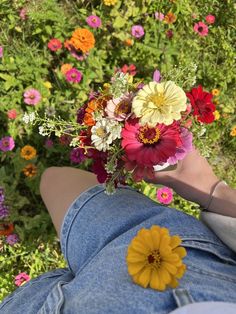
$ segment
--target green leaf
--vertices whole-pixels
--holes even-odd
[[[125,25],[126,21],[123,17],[119,16],[117,16],[113,24],[113,27],[116,28],[121,28]]]

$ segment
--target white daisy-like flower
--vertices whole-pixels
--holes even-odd
[[[179,120],[181,117],[181,111],[185,111],[187,106],[187,98],[183,89],[176,85],[174,82],[170,81],[159,83],[153,81],[143,87],[137,94],[134,98],[132,104],[132,110],[136,117],[140,118],[140,123],[143,125],[147,124],[152,127],[156,126],[157,123],[163,123],[167,125],[172,124],[174,120]]]
[[[29,114],[25,112],[23,118],[22,116],[22,121],[27,124],[30,123],[32,123],[34,121],[36,117],[35,118],[35,113],[33,112]]]
[[[91,136],[92,142],[97,150],[106,152],[105,151],[109,150],[110,146],[114,140],[121,137],[121,131],[122,127],[121,126],[117,121],[113,121],[105,118],[103,118],[96,122],[96,124],[92,127],[91,131],[92,135]]]

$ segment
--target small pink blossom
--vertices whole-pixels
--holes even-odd
[[[108,101],[106,106],[105,111],[110,119],[118,121],[122,121],[126,119],[131,113],[131,104],[133,96],[132,94],[124,94],[124,95],[118,98],[114,98]]]
[[[215,16],[210,14],[211,15],[207,15],[205,18],[206,22],[209,24],[214,24],[215,22]]]
[[[4,57],[3,56],[3,48],[4,47],[0,46],[0,58]]]
[[[201,22],[197,22],[199,23],[195,23],[194,28],[193,28],[195,32],[196,32],[200,35],[198,36],[202,36],[203,37],[208,35],[208,27],[205,23]]]
[[[15,110],[17,109],[11,109],[7,111],[7,115],[9,119],[13,120],[16,119],[16,118],[18,115],[17,111]]]
[[[78,70],[75,68],[74,68],[70,69],[70,70],[66,72],[66,78],[68,82],[77,83],[79,83],[81,81],[82,77],[82,73]]]
[[[13,138],[9,136],[5,136],[7,137],[3,137],[0,141],[0,150],[4,152],[13,150],[15,146],[15,143]]]
[[[159,202],[167,205],[171,203],[173,200],[173,194],[172,189],[171,189],[167,187],[162,187],[164,188],[159,188],[157,191],[157,198],[159,201]]]
[[[55,38],[51,39],[48,43],[48,45],[47,45],[50,50],[52,51],[56,51],[62,48],[62,44],[60,40]]]
[[[100,18],[99,17],[95,15],[92,15],[86,18],[86,20],[87,24],[91,27],[93,28],[97,28],[101,27],[102,23]]]
[[[164,15],[163,13],[159,12],[155,12],[155,19],[161,21],[163,20],[165,16]]]
[[[192,124],[192,120],[190,119],[186,121],[184,125],[184,127],[188,129],[191,128]]]
[[[30,280],[30,276],[24,272],[23,272],[19,274],[15,277],[15,285],[17,286],[21,286]]]
[[[40,102],[41,98],[41,95],[39,91],[35,89],[28,89],[28,90],[24,92],[24,102],[29,105],[36,105]]]
[[[137,37],[135,38],[140,38],[144,36],[145,32],[144,33],[144,28],[140,25],[136,25],[132,26],[131,32],[132,36]]]
[[[24,8],[23,7],[20,11],[19,16],[21,19],[22,20],[26,20],[27,18],[27,10]]]
[[[53,142],[52,140],[48,138],[49,139],[46,139],[44,146],[49,149],[50,148],[52,148],[54,143]]]

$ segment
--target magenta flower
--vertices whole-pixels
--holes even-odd
[[[3,203],[5,199],[4,190],[4,188],[2,187],[0,187],[0,206],[2,202]]]
[[[167,162],[172,165],[176,164],[179,161],[177,160],[182,160],[186,155],[188,153],[192,150],[192,140],[193,138],[192,133],[185,128],[181,128],[181,132],[180,136],[182,141],[182,145],[181,147],[177,147],[176,152],[174,156],[168,158]]]
[[[159,70],[155,70],[153,74],[153,81],[156,81],[158,84],[161,80],[161,74]]]
[[[161,21],[164,19],[164,14],[160,12],[155,12],[155,19]]]
[[[40,102],[41,98],[41,95],[39,91],[35,89],[31,88],[33,89],[28,89],[28,90],[24,92],[24,102],[29,105],[36,105]]]
[[[68,82],[77,83],[79,83],[81,81],[82,77],[82,73],[78,70],[75,68],[74,68],[70,69],[70,70],[66,72],[66,78]]]
[[[134,25],[133,27],[132,25],[132,29],[131,32],[132,36],[137,37],[135,38],[140,38],[144,36],[145,32],[144,33],[144,28],[140,25]]]
[[[45,144],[44,144],[47,149],[48,147],[48,149],[53,147],[53,143],[54,144],[52,140],[48,138],[47,140],[46,138]]]
[[[214,24],[215,20],[215,16],[213,15],[207,15],[205,19],[208,24]]]
[[[84,149],[82,148],[75,148],[71,151],[70,155],[70,159],[72,163],[79,164],[85,160],[86,158],[86,156],[84,154]]]
[[[16,118],[18,114],[16,110],[17,109],[11,109],[7,111],[7,115],[9,119],[13,120],[16,119]]]
[[[19,13],[19,17],[23,20],[26,20],[27,18],[27,10],[24,8],[22,8]]]
[[[26,283],[26,282],[30,280],[30,276],[24,272],[19,274],[15,277],[15,285],[17,286],[21,286]]]
[[[0,141],[0,150],[4,151],[4,152],[13,150],[15,146],[15,143],[13,138],[9,136],[5,136],[7,137],[3,137]]]
[[[100,18],[99,17],[95,15],[92,15],[86,18],[86,20],[87,24],[91,27],[93,28],[97,28],[101,27],[102,23]]]
[[[171,189],[167,187],[162,187],[164,188],[159,188],[157,191],[157,198],[159,201],[159,202],[167,205],[171,203],[173,199],[173,193]]]
[[[56,51],[61,49],[62,48],[62,44],[60,40],[56,38],[54,38],[49,41],[47,47],[48,45],[48,48],[52,51]]]
[[[208,27],[205,23],[201,22],[197,22],[199,23],[195,23],[194,28],[193,28],[195,32],[197,32],[200,36],[204,37],[202,36],[207,36],[208,34]]]
[[[17,234],[11,234],[6,237],[6,241],[9,245],[13,246],[17,243],[19,242],[19,238]]]
[[[3,219],[9,216],[9,210],[7,206],[3,203],[0,203],[0,219]]]
[[[4,47],[0,46],[0,58],[4,57],[3,56],[3,48]]]

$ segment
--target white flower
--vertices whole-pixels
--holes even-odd
[[[22,121],[27,124],[30,123],[32,123],[35,119],[35,113],[33,112],[29,114],[25,113],[24,114],[23,118],[22,116]]]
[[[43,136],[49,135],[48,134],[46,130],[45,130],[44,126],[39,126],[38,131],[39,129],[39,134]]]
[[[102,118],[93,126],[91,130],[92,134],[91,138],[92,140],[92,144],[94,144],[95,148],[100,151],[105,151],[109,150],[109,147],[112,142],[116,139],[121,137],[121,130],[122,128],[120,124],[116,121],[112,121],[108,119],[104,118]]]

